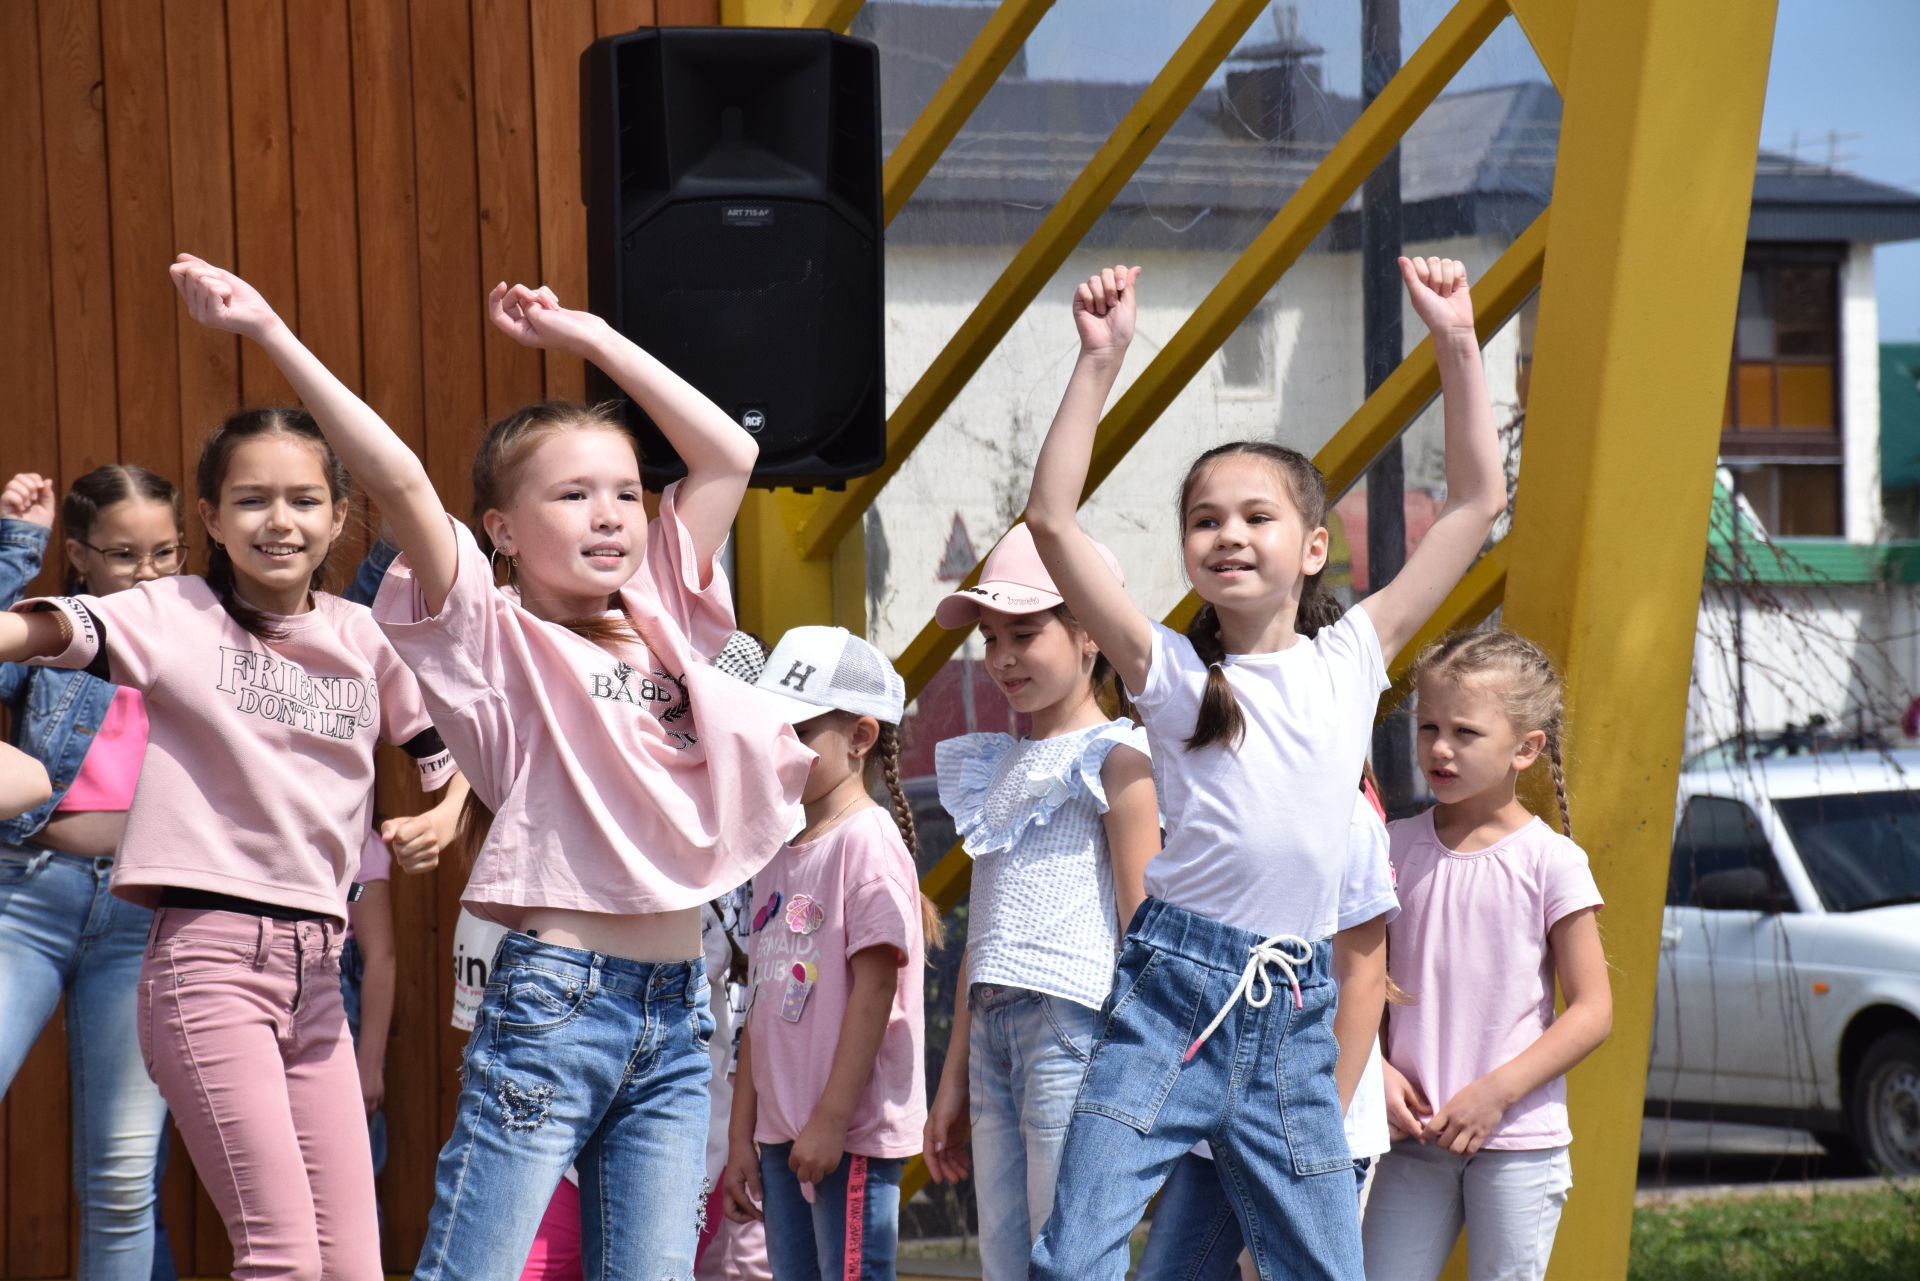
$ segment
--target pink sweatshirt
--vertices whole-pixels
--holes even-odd
[[[371,818],[375,744],[382,741],[403,745],[417,759],[424,787],[437,788],[451,769],[451,759],[433,733],[417,686],[365,608],[326,594],[314,594],[314,610],[273,620],[289,634],[273,644],[246,632],[228,616],[203,578],[180,576],[158,579],[106,597],[59,597],[22,602],[16,609],[57,608],[72,625],[73,641],[45,665],[80,669],[143,694],[149,723],[148,743],[111,884],[123,898],[151,907],[165,885],[216,892],[345,919],[344,902]]]
[[[734,628],[728,583],[717,564],[701,566],[673,507],[676,486],[668,486],[648,530],[645,563],[621,591],[622,603],[652,647],[635,642],[615,652],[527,611],[493,583],[491,567],[465,526],[452,522],[458,546],[457,577],[439,614],[430,616],[404,557],[390,569],[374,605],[375,615],[418,678],[434,720],[475,792],[495,815],[462,899],[476,917],[515,927],[524,908],[540,906],[614,914],[650,913],[695,907],[753,877],[797,824],[799,796],[814,757],[753,689],[709,665]]]

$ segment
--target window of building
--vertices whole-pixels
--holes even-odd
[[[1273,312],[1271,305],[1261,304],[1253,309],[1246,318],[1226,339],[1219,351],[1224,385],[1228,388],[1241,393],[1271,394],[1273,390],[1274,355]]]
[[[1842,533],[1842,417],[1839,393],[1840,273],[1845,246],[1751,245],[1743,267],[1721,445],[1721,457],[1733,469],[1738,486],[1768,530],[1777,535],[1837,536]]]

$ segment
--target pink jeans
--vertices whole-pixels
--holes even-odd
[[[188,1147],[196,1172],[224,1220],[234,1254],[234,1277],[378,1281],[382,1278],[372,1165],[352,1045],[343,1012],[340,985],[340,926],[324,921],[285,922],[236,912],[167,908],[157,911],[139,982],[141,1051]]]

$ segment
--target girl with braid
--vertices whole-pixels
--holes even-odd
[[[739,1050],[725,1181],[727,1212],[737,1223],[763,1218],[772,1270],[780,1281],[894,1277],[900,1181],[905,1160],[919,1151],[926,1113],[923,1061],[923,971],[925,946],[938,943],[939,918],[917,887],[912,815],[899,781],[899,724],[904,708],[904,683],[876,648],[838,627],[800,627],[786,633],[767,661],[757,685],[817,756],[803,793],[805,823],[755,880],[747,1025]],[[891,815],[871,798],[871,787],[882,780],[893,802]]]
[[[1562,832],[1571,833],[1563,771],[1564,715],[1561,682],[1544,652],[1519,635],[1499,631],[1454,635],[1426,649],[1416,664],[1418,762],[1438,803],[1426,813],[1389,825],[1402,910],[1388,927],[1390,965],[1413,1002],[1390,1010],[1387,1026],[1387,1108],[1396,1141],[1379,1168],[1365,1222],[1365,1271],[1369,1278],[1415,1281],[1437,1278],[1464,1224],[1471,1278],[1542,1278],[1571,1181],[1564,1074],[1601,1044],[1611,1027],[1610,990],[1596,916],[1602,901],[1582,850],[1529,811],[1515,794],[1518,777],[1545,756],[1550,764]],[[1555,1016],[1555,978],[1566,1000]]]

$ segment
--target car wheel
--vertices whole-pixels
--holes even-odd
[[[1875,1168],[1895,1176],[1920,1174],[1920,1031],[1904,1029],[1884,1033],[1868,1048],[1853,1076],[1849,1107],[1853,1137],[1862,1158]]]

